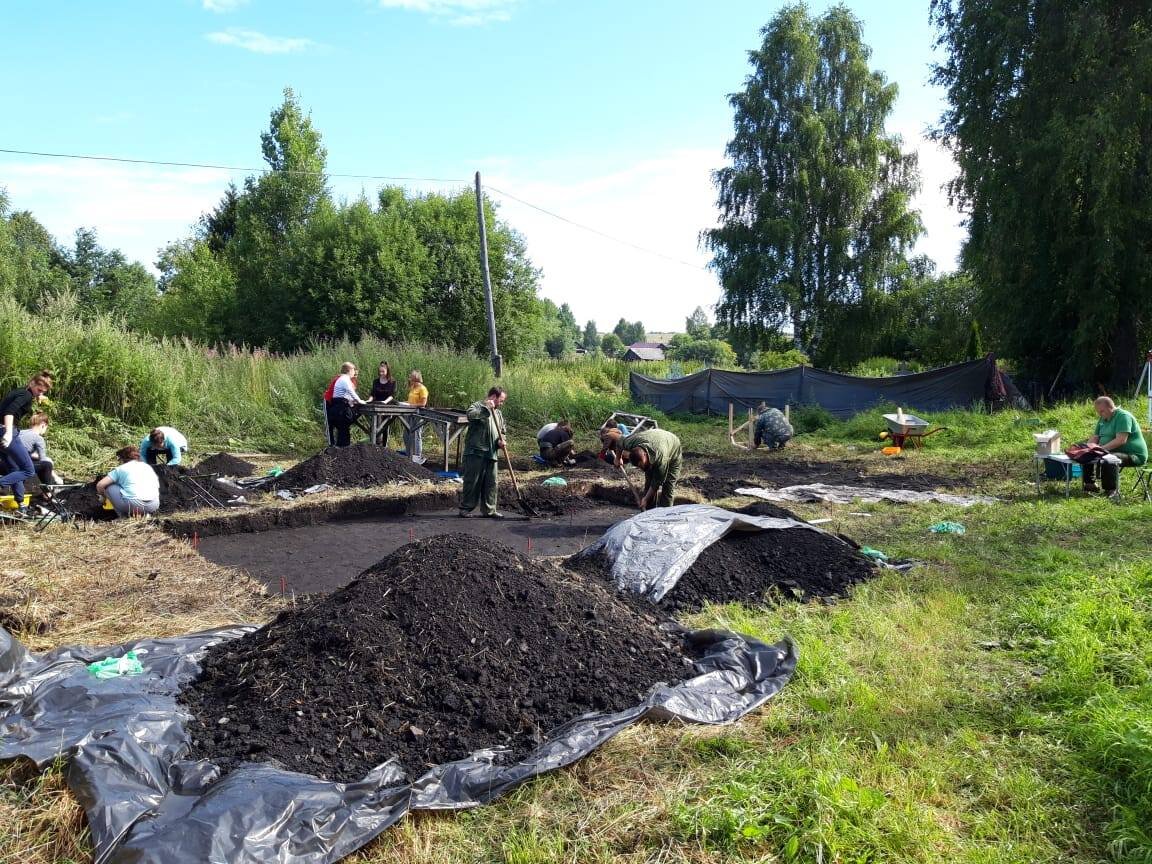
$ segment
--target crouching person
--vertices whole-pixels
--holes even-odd
[[[53,460],[48,456],[47,447],[44,436],[48,428],[48,415],[42,412],[36,412],[29,418],[27,427],[19,433],[20,440],[31,459],[37,476],[41,484],[53,485],[62,483],[62,478],[55,472]]]
[[[139,516],[156,513],[160,503],[159,481],[154,469],[140,459],[139,446],[129,445],[117,451],[116,456],[121,463],[97,483],[97,493],[109,499],[118,517]]]
[[[769,449],[781,449],[794,437],[794,429],[780,410],[761,403],[758,407],[758,415],[755,422],[754,431],[754,448],[765,446]]]

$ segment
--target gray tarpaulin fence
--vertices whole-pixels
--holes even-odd
[[[846,418],[881,404],[894,404],[924,411],[971,407],[974,403],[997,402],[1020,395],[1005,375],[997,370],[994,357],[990,355],[982,359],[924,372],[885,378],[864,378],[802,366],[777,371],[752,373],[707,369],[676,380],[653,379],[634,372],[630,374],[630,393],[635,402],[654,406],[666,413],[727,413],[729,402],[739,409],[756,407],[761,401],[773,406],[812,404],[821,406],[835,417]]]

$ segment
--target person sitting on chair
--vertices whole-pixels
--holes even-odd
[[[54,465],[52,459],[48,457],[44,435],[48,427],[48,415],[42,412],[36,412],[29,417],[26,428],[19,433],[20,440],[32,460],[36,474],[41,484],[53,484],[58,485],[62,483],[62,479],[54,470]]]
[[[754,447],[759,448],[762,444],[769,449],[781,449],[794,437],[794,430],[782,411],[761,402],[757,409],[758,413],[754,428]]]
[[[1083,464],[1083,487],[1086,492],[1099,492],[1095,480],[1098,467],[1104,493],[1111,497],[1118,497],[1119,473],[1122,466],[1144,466],[1148,459],[1147,445],[1138,421],[1131,412],[1118,407],[1110,397],[1100,397],[1095,400],[1094,407],[1099,417],[1093,434],[1087,442],[1109,453],[1100,461]]]
[[[167,426],[160,426],[152,429],[139,445],[139,459],[150,465],[162,464],[177,465],[181,464],[183,455],[187,452],[188,442],[184,435],[174,428]]]
[[[154,468],[142,461],[139,448],[135,445],[129,445],[117,451],[116,456],[121,463],[97,483],[96,491],[110,501],[118,517],[140,516],[157,512],[160,501],[159,479]]]
[[[571,456],[574,446],[572,429],[568,420],[563,419],[555,423],[548,424],[539,430],[537,437],[540,456],[548,463],[554,465],[574,465],[575,461]]]

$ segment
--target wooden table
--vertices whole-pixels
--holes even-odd
[[[397,422],[407,432],[418,434],[425,426],[430,426],[443,447],[443,471],[449,471],[449,456],[453,442],[457,443],[456,464],[460,464],[461,435],[467,429],[468,419],[464,412],[451,409],[412,406],[403,404],[370,402],[357,407],[357,424],[369,434],[371,442],[378,443],[382,432],[386,431],[392,423]]]

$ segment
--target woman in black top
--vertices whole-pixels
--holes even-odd
[[[384,360],[379,365],[378,378],[373,381],[371,389],[370,402],[388,403],[393,401],[395,394],[396,384],[391,374],[389,364]],[[379,436],[377,443],[385,447],[387,446],[388,434],[390,422],[384,424]]]
[[[27,510],[23,505],[25,492],[24,481],[35,475],[35,467],[29,454],[18,436],[19,423],[29,409],[51,387],[51,379],[43,374],[36,374],[25,387],[10,391],[0,402],[0,421],[3,425],[0,435],[0,452],[6,464],[7,473],[0,477],[0,486],[10,486],[21,515],[27,515]]]

